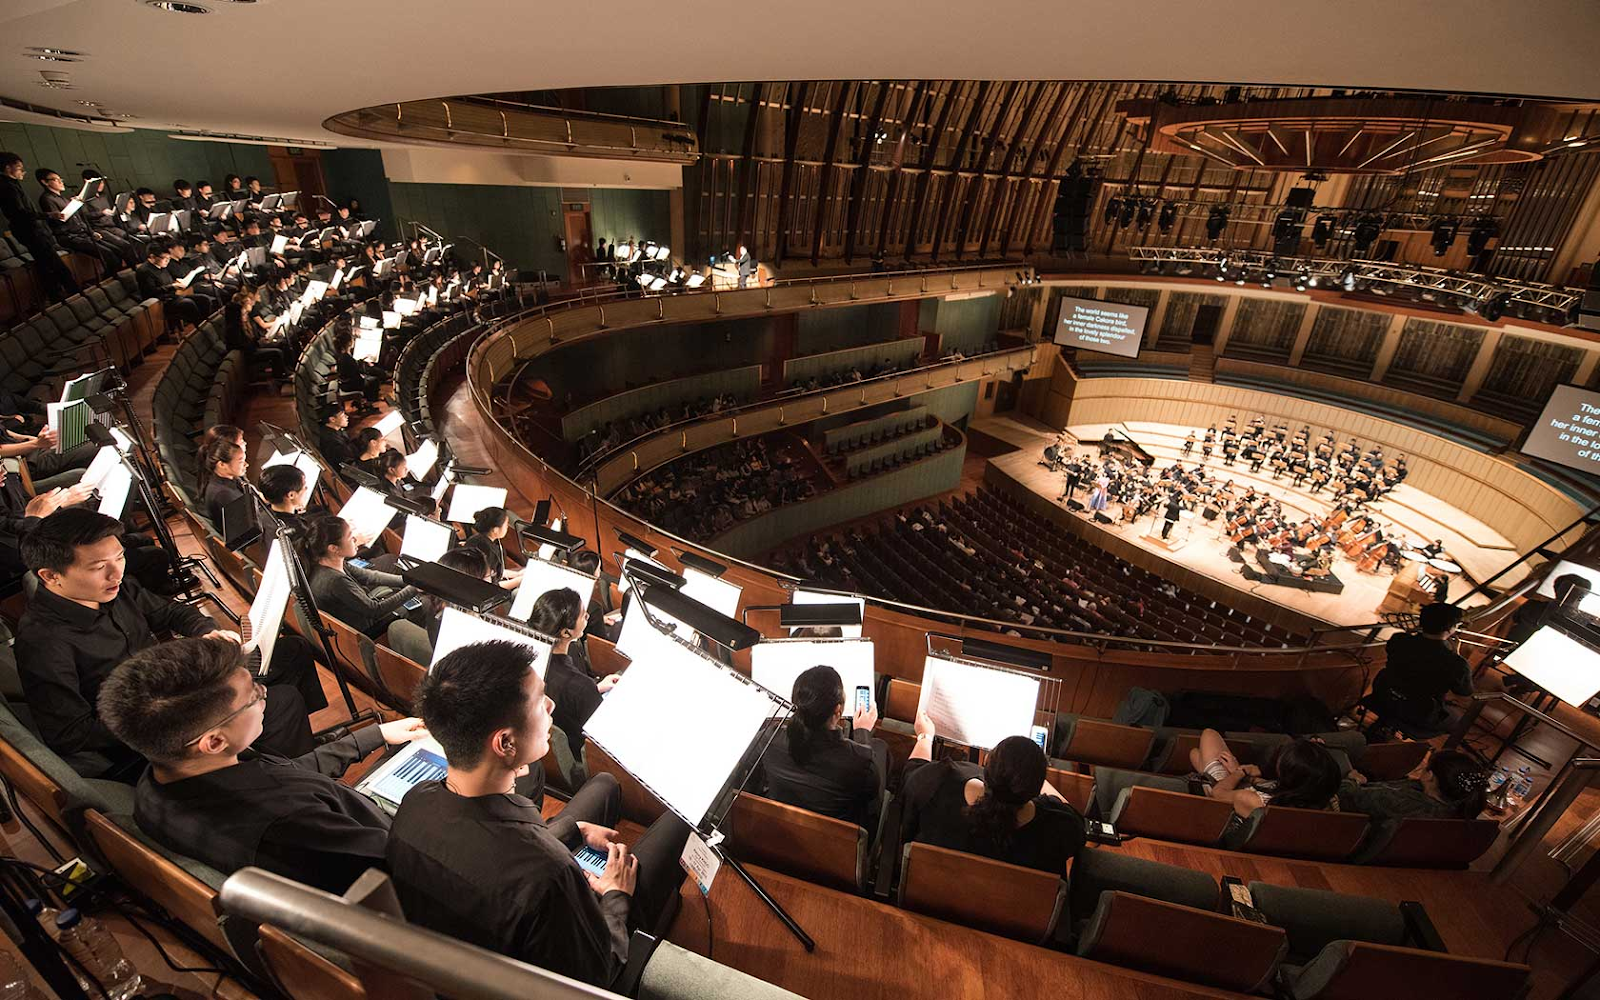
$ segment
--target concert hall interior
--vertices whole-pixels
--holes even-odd
[[[0,876],[0,998],[852,1000],[987,998],[1600,1000],[1600,401],[1600,14],[1583,0],[1006,4],[897,0],[697,11],[482,0],[11,0],[0,8]]]

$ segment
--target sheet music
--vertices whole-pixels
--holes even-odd
[[[359,317],[358,324],[360,329],[364,331],[380,328],[380,319],[366,315]]]
[[[115,441],[119,451],[126,453],[133,447],[133,440],[120,426],[112,425],[109,430]]]
[[[281,540],[274,538],[262,575],[262,580],[248,612],[248,618],[251,628],[250,644],[261,653],[258,669],[258,675],[265,675],[270,667],[276,640],[293,590],[286,559]]]
[[[585,726],[584,733],[601,745],[619,765],[652,790],[668,807],[697,826],[703,821],[769,719],[783,712],[783,705],[765,691],[682,644],[658,633],[649,644],[650,655],[636,659]]]
[[[624,553],[624,557],[621,561],[623,572],[618,582],[619,593],[627,594],[629,589],[629,583],[626,571],[630,560],[637,560],[667,572],[673,572],[659,562],[635,548],[627,547]]]
[[[396,511],[385,503],[383,495],[367,487],[357,487],[337,515],[349,523],[352,531],[358,538],[375,539],[388,525]]]
[[[448,466],[433,486],[430,495],[436,504],[440,504],[444,495],[454,481],[454,476]]]
[[[356,360],[372,363],[376,363],[381,352],[383,341],[382,330],[362,328],[353,342],[351,353]]]
[[[801,673],[817,665],[832,666],[838,673],[843,683],[845,718],[854,715],[856,687],[864,686],[871,692],[876,692],[875,651],[871,640],[834,640],[780,639],[763,641],[751,648],[751,677],[759,684],[785,699],[792,698],[794,683]]]
[[[504,507],[507,495],[506,488],[458,483],[452,496],[447,520],[454,522],[469,522],[482,509],[493,506]]]
[[[736,617],[742,588],[736,585],[685,566],[682,574],[686,583],[679,589],[682,594],[729,617]],[[693,640],[696,631],[680,622],[676,627],[679,636],[687,640]]]
[[[69,200],[62,210],[62,221],[70,220],[84,205],[84,201],[78,198],[74,198]]]
[[[278,465],[292,465],[300,470],[306,478],[307,488],[313,488],[318,484],[323,469],[317,459],[307,452],[292,451],[287,453],[281,452],[277,453],[263,464],[263,469]]]
[[[447,552],[455,536],[454,531],[448,526],[429,519],[407,514],[400,555],[424,562],[435,562]]]
[[[337,291],[342,283],[344,278],[344,269],[336,269],[329,283],[329,290],[333,291]]]
[[[278,235],[273,238],[270,248],[270,253],[275,256],[281,255],[287,247],[289,243],[288,237],[282,235]]]
[[[300,300],[308,303],[321,298],[327,291],[329,287],[328,283],[320,280],[312,280],[307,283],[307,287],[300,297]]]
[[[1573,707],[1581,707],[1600,692],[1600,654],[1549,626],[1543,626],[1504,658],[1504,664]]]
[[[430,438],[423,438],[418,445],[416,450],[407,456],[407,466],[410,475],[419,480],[424,479],[428,476],[437,462],[438,452],[438,444]]]
[[[86,400],[75,400],[67,402],[47,402],[47,426],[58,434],[57,451],[65,453],[86,441],[85,429],[90,419],[92,412]]]
[[[413,315],[418,311],[419,307],[417,300],[409,299],[395,298],[393,301],[394,311],[403,317]]]
[[[382,313],[382,325],[383,329],[397,329],[400,325],[402,315],[398,312],[385,309]]]
[[[592,600],[596,582],[595,578],[571,568],[553,563],[541,558],[535,558],[526,562],[508,617],[521,622],[527,622],[539,596],[550,590],[569,588],[577,592],[585,607]]]
[[[434,646],[430,668],[451,652],[473,643],[501,640],[525,646],[536,653],[532,669],[542,678],[545,674],[552,646],[523,633],[466,612],[451,606],[446,606],[442,614],[438,639]]]
[[[791,603],[796,605],[837,604],[855,604],[861,608],[864,622],[865,603],[864,599],[847,595],[839,595],[806,590],[797,588],[793,593]],[[862,636],[862,627],[858,626],[839,626],[843,637],[856,638]]]
[[[380,436],[387,438],[404,425],[404,416],[397,410],[391,410],[372,426],[379,431]]]
[[[102,378],[102,372],[93,372],[88,374],[72,378],[64,384],[60,402],[66,403],[85,398],[96,390],[99,382]]]
[[[92,489],[99,490],[112,469],[120,466],[120,454],[114,446],[107,445],[100,448],[81,478],[80,483]]]
[[[555,546],[549,543],[545,543],[540,545],[537,551],[537,558],[544,560],[551,560],[555,552]],[[563,522],[558,518],[553,520],[550,526],[553,531],[561,531]]]
[[[206,270],[203,265],[195,268],[187,275],[176,282],[177,287],[181,289],[188,288],[197,275]]]
[[[1030,736],[1038,701],[1039,679],[1033,676],[930,655],[926,657],[918,711],[926,711],[935,724],[938,737],[988,750],[1010,735]]]
[[[133,474],[120,461],[108,471],[99,488],[100,499],[97,509],[99,513],[119,519],[123,516],[133,483]]]

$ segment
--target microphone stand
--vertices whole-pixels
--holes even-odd
[[[348,682],[339,666],[342,661],[335,652],[332,641],[333,632],[323,623],[310,589],[309,578],[299,560],[297,551],[283,523],[278,519],[257,487],[241,477],[239,482],[244,491],[252,500],[257,520],[272,525],[274,539],[281,547],[293,595],[304,623],[315,632],[328,666],[333,674],[350,717],[346,722],[313,735],[321,736],[341,728],[347,729],[363,721],[382,721],[374,709],[358,710]],[[264,673],[269,664],[262,663],[258,671]]]

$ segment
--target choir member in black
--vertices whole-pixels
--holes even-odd
[[[502,641],[465,646],[436,662],[417,689],[416,704],[424,723],[445,751],[449,769],[443,781],[418,784],[403,799],[391,829],[387,853],[389,869],[401,906],[411,922],[601,988],[613,984],[628,959],[630,924],[654,933],[684,879],[678,861],[690,830],[670,812],[656,822],[629,851],[611,827],[621,810],[617,784],[602,774],[590,779],[548,826],[536,803],[515,793],[515,775],[540,761],[550,748],[551,704],[527,647]],[[571,854],[583,845],[608,853],[604,875],[587,875]]]
[[[222,511],[226,506],[244,496],[244,476],[248,468],[244,449],[232,441],[220,440],[210,446],[205,453],[201,476],[198,483],[207,515],[213,525],[220,531],[222,526]]]
[[[562,588],[543,592],[535,602],[528,623],[531,628],[555,640],[545,677],[547,692],[556,705],[552,711],[554,724],[565,734],[574,757],[581,757],[584,740],[584,726],[601,704],[603,696],[621,680],[620,673],[597,678],[592,675],[586,661],[572,655],[574,644],[582,641],[588,622],[588,613],[583,598],[573,589]]]
[[[350,766],[384,747],[427,737],[421,722],[413,717],[366,727],[291,759],[257,747],[263,729],[267,690],[257,681],[243,648],[228,638],[186,638],[152,646],[119,664],[101,686],[97,706],[109,732],[151,762],[137,780],[133,816],[140,830],[168,849],[195,858],[226,874],[253,865],[332,893],[343,893],[367,868],[383,868],[390,817],[370,799],[338,780]]]
[[[14,647],[25,696],[43,742],[83,775],[128,779],[136,773],[138,758],[108,730],[93,708],[100,688],[115,666],[134,653],[155,644],[157,631],[192,636],[220,636],[239,642],[237,633],[219,630],[213,620],[194,607],[155,596],[125,574],[123,527],[117,519],[82,508],[67,508],[49,515],[23,539],[22,558],[40,582],[20,622]],[[310,751],[312,743],[307,711],[325,706],[309,644],[296,637],[279,637],[265,682],[270,686],[264,744],[291,757]]]
[[[510,512],[501,506],[483,508],[473,517],[473,532],[463,544],[481,552],[489,568],[491,581],[508,590],[515,589],[519,585],[522,575],[520,570],[506,571],[506,558],[502,541],[510,531],[511,521]]]
[[[354,345],[354,336],[347,318],[338,319],[333,341],[336,359],[338,383],[342,392],[361,391],[369,404],[375,404],[380,398],[381,387],[385,379],[382,370],[373,364],[357,360],[351,353]]]
[[[253,206],[258,206],[265,196],[261,183],[256,176],[246,176],[243,185],[248,202]]]
[[[386,445],[380,431],[375,427],[370,426],[359,429],[351,438],[355,457],[354,466],[374,476],[382,476],[382,471],[380,463],[386,449]]]
[[[90,488],[81,485],[62,489],[40,490],[31,498],[24,493],[20,478],[7,472],[4,464],[0,462],[0,582],[11,583],[25,571],[21,550],[22,538],[37,527],[41,520],[60,508],[81,503],[90,497]]]
[[[248,201],[248,193],[244,187],[240,177],[232,173],[225,175],[222,190],[218,195],[220,200],[230,202],[243,200]]]
[[[269,543],[275,536],[274,524],[267,521],[269,517],[286,528],[292,540],[298,541],[305,533],[307,520],[304,513],[310,501],[314,485],[307,482],[305,474],[296,466],[289,464],[279,464],[264,469],[259,476],[259,489],[269,508],[260,515],[263,537]]]
[[[146,250],[146,262],[138,267],[135,272],[140,294],[146,298],[154,298],[161,301],[168,316],[175,317],[181,324],[196,325],[210,312],[216,308],[216,300],[198,294],[181,295],[166,268],[171,258],[165,239],[151,240]]]
[[[345,430],[349,422],[349,418],[343,407],[335,407],[328,410],[319,433],[318,448],[324,461],[336,471],[343,466],[356,461],[357,455]]]
[[[871,736],[878,716],[873,705],[855,706],[855,692],[846,692],[838,672],[831,666],[818,664],[797,676],[791,692],[794,711],[784,728],[775,736],[761,762],[761,777],[768,798],[859,825],[873,832],[876,828],[886,780],[888,756],[886,743]],[[853,711],[853,725],[848,738],[842,728],[848,703]]]
[[[383,638],[390,623],[421,609],[417,590],[405,584],[400,575],[347,563],[357,555],[358,545],[348,523],[333,514],[313,519],[306,531],[303,547],[306,565],[310,566],[310,583],[317,606],[343,623],[373,638]],[[418,614],[411,619],[426,627],[425,616]]]
[[[147,187],[140,187],[135,192],[135,200],[131,217],[136,217],[142,225],[148,225],[151,217],[159,211],[156,194],[153,190]]]
[[[121,226],[115,209],[111,203],[112,193],[107,190],[106,183],[103,179],[96,180],[98,173],[90,168],[82,171],[82,181],[87,182],[93,181],[88,190],[88,197],[79,213],[98,239],[117,250],[125,262],[136,264],[143,254],[136,247],[133,235]]]
[[[376,467],[379,481],[377,489],[384,494],[420,503],[425,507],[427,512],[431,514],[437,504],[424,488],[410,477],[406,455],[397,449],[387,448],[377,459]],[[403,530],[404,514],[396,514],[396,522],[392,526],[399,530]]]
[[[204,214],[209,212],[216,202],[211,183],[206,180],[198,180],[194,188],[194,208],[197,213]]]
[[[185,179],[175,179],[172,184],[173,190],[173,196],[169,201],[174,211],[194,211],[197,207],[197,202],[194,196],[194,187]]]
[[[1188,434],[1182,447],[1182,454],[1186,459],[1190,456],[1196,444],[1196,436],[1194,431],[1190,431]]]
[[[84,254],[99,261],[106,275],[113,274],[125,264],[123,249],[131,249],[125,241],[118,241],[114,246],[105,233],[97,233],[88,224],[82,208],[68,218],[65,211],[76,192],[66,192],[63,178],[56,171],[42,166],[35,171],[35,177],[42,189],[37,198],[39,214],[47,220],[56,242],[61,247]]]
[[[588,608],[588,624],[586,630],[586,635],[595,635],[608,640],[613,640],[613,627],[620,618],[620,611],[615,605],[612,598],[612,589],[618,582],[615,578],[604,572],[598,553],[590,549],[583,549],[573,553],[569,558],[569,565],[578,571],[596,577],[596,584]]]
[[[925,712],[917,712],[916,744],[905,766],[903,782],[902,842],[918,841],[1060,875],[1085,842],[1083,817],[1048,783],[1046,755],[1029,737],[1009,736],[992,749],[985,767],[950,759],[931,761],[935,727]]]
[[[227,294],[238,291],[242,284],[242,279],[238,267],[230,261],[224,262],[213,253],[213,244],[211,238],[204,230],[190,238],[190,251],[186,258],[194,266],[204,266],[207,279],[219,289],[220,293]]]

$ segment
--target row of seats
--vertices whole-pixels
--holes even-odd
[[[31,252],[8,232],[0,241],[0,328],[31,317],[44,307],[47,301],[35,271]],[[100,272],[99,262],[83,254],[65,253],[63,259],[80,285],[92,281]]]
[[[823,435],[824,454],[831,456],[924,427],[928,415],[925,407],[917,406],[906,410],[889,413],[825,431]]]
[[[165,331],[165,314],[160,301],[141,297],[133,271],[123,271],[45,310],[36,317],[20,323],[0,335],[0,388],[21,396],[61,376],[86,370],[96,365],[113,364],[125,372],[139,361]]]
[[[844,455],[845,471],[850,480],[876,474],[942,451],[959,444],[959,439],[945,434],[944,428],[936,420],[932,425]]]

